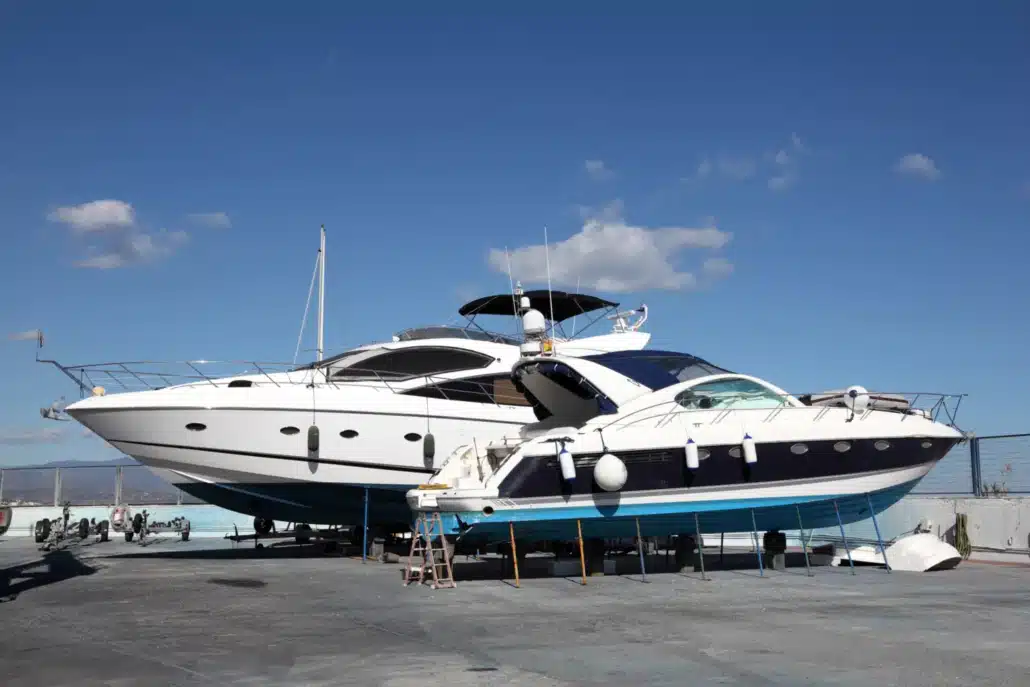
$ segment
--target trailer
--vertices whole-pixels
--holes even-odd
[[[34,539],[37,544],[41,544],[40,551],[50,551],[56,547],[82,541],[93,535],[97,543],[109,541],[110,522],[106,520],[97,523],[95,519],[80,518],[77,522],[71,517],[70,502],[64,502],[62,509],[62,518],[37,520],[33,526]]]
[[[117,532],[123,533],[126,542],[132,542],[135,538],[142,547],[151,535],[166,533],[174,533],[184,542],[189,540],[191,527],[189,520],[182,516],[178,516],[168,521],[150,521],[150,515],[146,509],[134,514],[129,506],[118,506],[113,509],[111,518],[112,528]]]

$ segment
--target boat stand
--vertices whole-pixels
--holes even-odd
[[[753,527],[752,533],[755,544],[756,552],[756,556],[758,560],[759,569],[761,577],[764,577],[764,566],[762,561],[761,550],[757,533],[757,528],[754,511],[752,508],[751,515]]]
[[[577,519],[577,525],[579,549],[581,565],[581,585],[586,586],[586,569],[585,562],[584,543],[582,534],[581,521]]]
[[[705,570],[703,552],[703,538],[699,524],[699,517],[697,512],[694,513],[695,524],[695,528],[698,551],[702,580],[708,581]]]
[[[870,511],[880,550],[883,557],[887,573],[891,574],[891,568],[888,561],[886,552],[880,532],[877,521],[874,509],[872,504],[870,495],[867,493],[867,501]]]
[[[516,543],[513,523],[509,522],[510,537],[512,561],[514,570],[515,585],[516,589],[520,587],[519,569],[518,570]]]
[[[367,562],[368,547],[368,535],[369,525],[368,521],[369,505],[369,487],[364,487],[364,509],[363,532],[362,562],[363,564]]]
[[[638,551],[641,569],[642,582],[647,583],[645,559],[643,548],[643,544],[639,522],[639,518],[635,518],[636,526]]]
[[[811,569],[808,551],[808,546],[805,541],[805,536],[800,509],[798,505],[796,505],[796,510],[798,518],[800,540],[805,561],[807,576],[811,577],[814,576]]]
[[[856,573],[853,560],[851,556],[850,551],[840,515],[838,505],[835,499],[833,503],[839,527],[851,570],[851,574],[855,575]]]

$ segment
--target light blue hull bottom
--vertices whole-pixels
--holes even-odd
[[[496,542],[509,540],[509,523],[513,523],[516,539],[529,541],[552,540],[571,540],[577,537],[577,519],[581,523],[583,538],[616,538],[636,536],[638,519],[642,536],[660,536],[696,533],[695,514],[701,533],[711,533],[811,529],[838,526],[837,510],[843,524],[866,520],[872,513],[879,514],[908,494],[919,479],[884,490],[860,495],[777,498],[631,506],[599,509],[595,506],[558,507],[546,509],[514,509],[495,512],[491,517],[479,512],[441,514],[445,531],[448,535],[459,535],[462,542]]]

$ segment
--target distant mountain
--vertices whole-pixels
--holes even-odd
[[[84,461],[68,460],[52,461],[33,468],[3,469],[2,497],[4,501],[25,501],[52,504],[54,496],[55,468],[61,468],[61,500],[70,500],[73,504],[114,503],[117,467],[123,467],[122,500],[129,503],[175,503],[179,496],[176,488],[127,455],[103,461]]]

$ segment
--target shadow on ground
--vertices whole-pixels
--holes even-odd
[[[19,595],[36,588],[61,582],[73,578],[93,574],[97,569],[84,563],[67,550],[58,550],[47,553],[40,559],[0,570],[0,602],[15,600]]]

